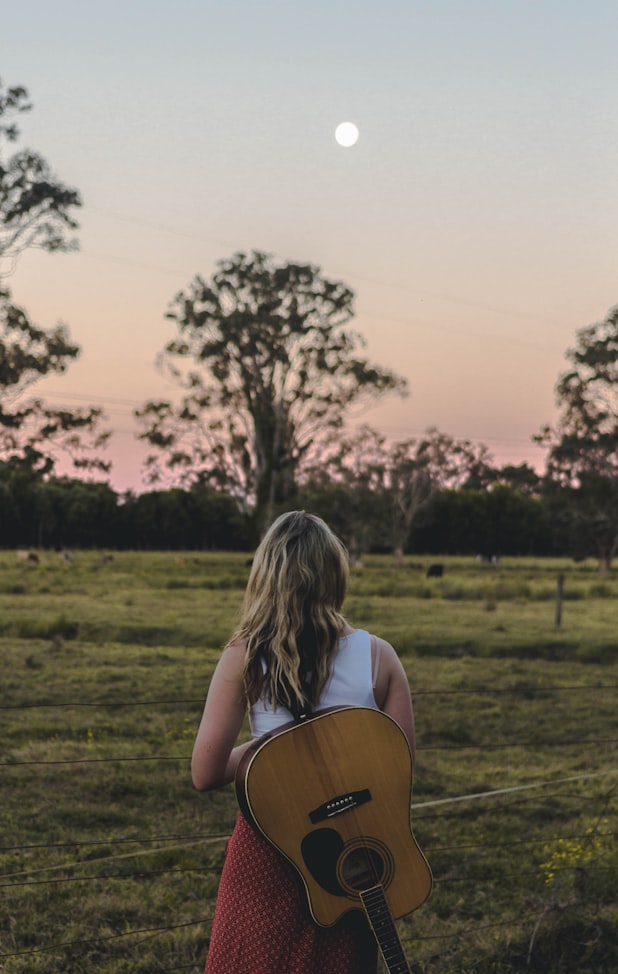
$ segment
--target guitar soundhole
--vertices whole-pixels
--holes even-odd
[[[387,887],[392,879],[394,864],[387,847],[375,839],[363,838],[348,844],[338,862],[338,877],[341,884],[349,893],[356,894],[377,885]]]

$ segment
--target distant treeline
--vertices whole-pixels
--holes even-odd
[[[252,514],[241,512],[232,496],[206,488],[153,490],[139,494],[115,492],[108,484],[69,479],[32,480],[13,476],[9,482],[0,480],[0,548],[87,548],[129,550],[251,550],[256,542]],[[574,542],[563,525],[555,500],[531,495],[508,486],[498,485],[486,490],[464,489],[438,491],[420,519],[413,524],[403,551],[450,554],[515,555],[577,555]],[[363,528],[363,549],[386,552],[393,549],[385,510],[381,509],[380,499],[363,498],[362,507],[354,496],[344,497],[334,484],[331,492],[327,489],[301,491],[292,507],[303,507],[322,515],[348,544],[359,536],[359,521]]]

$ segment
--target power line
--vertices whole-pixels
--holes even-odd
[[[65,399],[73,401],[85,403],[90,405],[96,399],[97,403],[125,406],[130,409],[139,408],[144,405],[144,400],[136,400],[125,398],[109,396],[102,394],[91,394],[76,392],[67,394],[57,391],[45,392],[45,398],[61,401]],[[488,434],[481,434],[464,431],[456,435],[464,438],[481,441],[488,441],[499,446],[512,445],[521,445],[534,446],[531,436],[523,437],[498,437]],[[420,436],[426,433],[426,427],[422,429],[414,429],[404,426],[395,426],[391,424],[379,424],[385,432],[391,431],[407,437],[414,436]],[[177,392],[176,387],[171,392]],[[539,450],[544,449],[538,445]],[[162,398],[162,394],[156,397]]]
[[[184,230],[164,224],[144,220],[114,211],[98,208],[91,205],[86,205],[83,209],[123,222],[156,230],[174,235],[209,243],[231,247],[237,247],[237,244],[229,240],[191,231]]]
[[[410,286],[408,283],[385,281],[340,268],[336,275],[352,279],[392,290],[396,290],[445,302],[486,311],[495,314],[510,316],[548,324],[554,327],[563,328],[563,323],[554,319],[528,311],[489,305],[484,302]],[[227,239],[181,229],[165,224],[148,221],[105,209],[89,206],[84,209],[118,221],[144,227],[184,238],[228,247],[244,252],[248,249]],[[101,259],[130,264],[136,263],[114,255],[92,255]],[[176,275],[183,272],[179,270],[145,264],[140,265]],[[87,253],[81,250],[77,253]]]
[[[489,339],[497,340],[500,344],[514,344],[529,348],[551,351],[553,349],[545,342],[540,342],[515,336],[505,335],[499,335],[495,332],[479,332],[468,329],[462,330],[457,324],[456,329],[457,337],[464,336],[468,339],[472,338],[481,339],[485,341]],[[456,331],[442,324],[431,322],[424,322],[401,316],[396,316],[370,312],[360,312],[363,318],[381,321],[387,321],[403,325],[409,329],[424,329],[454,335]]]
[[[118,255],[98,253],[94,251],[86,249],[81,249],[78,253],[82,257],[114,263],[123,266],[155,271],[160,274],[168,274],[176,277],[181,276],[186,277],[186,271],[179,269],[174,269],[164,266],[124,257],[119,257]]]
[[[143,406],[146,400],[134,400],[100,394],[72,393],[68,394],[53,391],[45,393],[45,398],[59,404],[68,401],[90,405],[112,405],[120,408],[106,410],[106,416],[126,417],[128,415],[134,419],[134,410]],[[532,435],[521,437],[508,437],[462,431],[455,434],[459,437],[483,444],[504,454],[510,452],[519,457],[523,447],[528,451],[535,450],[540,453],[545,452],[545,448],[533,442]],[[408,438],[415,438],[425,434],[428,428],[419,429],[380,423],[378,428],[388,436]],[[125,426],[112,425],[112,433],[137,436],[140,429],[136,426]],[[349,423],[352,428],[359,428],[359,424]],[[164,393],[159,393],[156,398],[165,398]],[[177,389],[173,389],[170,394],[172,398]]]

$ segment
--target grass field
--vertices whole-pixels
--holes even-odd
[[[117,974],[202,972],[221,861],[237,810],[232,787],[201,796],[190,786],[189,757],[209,678],[223,643],[235,626],[248,571],[246,554],[115,553],[109,561],[96,552],[77,552],[71,565],[44,551],[37,566],[20,563],[13,552],[0,552],[0,775],[0,971],[10,974],[62,972]],[[445,558],[443,578],[426,578],[427,558],[414,557],[401,569],[375,555],[353,574],[346,612],[353,624],[381,633],[397,647],[408,673],[415,706],[419,747],[413,801],[413,830],[434,871],[435,887],[429,902],[397,924],[414,974],[499,974],[516,971],[550,974],[610,974],[618,970],[616,845],[618,634],[618,575],[599,576],[593,563],[508,558],[496,566],[479,565],[472,559]],[[564,574],[562,625],[554,624],[558,574]]]

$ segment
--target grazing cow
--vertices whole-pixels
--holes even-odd
[[[32,564],[39,564],[40,559],[36,552],[26,551],[21,550],[17,552],[17,557],[18,561],[25,563]]]
[[[442,577],[444,573],[444,564],[431,564],[428,568],[426,575],[428,577]]]

